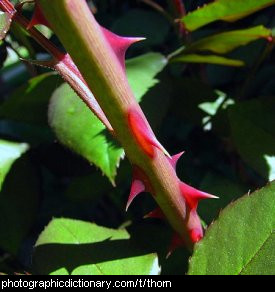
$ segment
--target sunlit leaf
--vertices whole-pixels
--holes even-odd
[[[248,274],[253,275],[257,274],[262,275],[275,275],[275,235],[274,237],[275,223],[274,209],[275,203],[275,182],[250,195],[245,196],[227,207],[220,215],[219,219],[212,225],[206,233],[205,237],[196,247],[190,262],[189,275],[231,275]]]
[[[99,226],[92,223],[69,219],[53,219],[38,238],[34,258],[34,268],[37,274],[66,275],[157,275],[159,271],[158,259],[156,254],[145,253],[137,248],[129,239],[129,235],[125,229],[111,229]]]
[[[128,80],[138,102],[140,102],[142,97],[148,90],[159,82],[155,77],[157,74],[163,70],[167,63],[167,59],[162,55],[158,53],[148,53],[138,57],[130,59],[126,62],[127,70],[127,74]]]
[[[244,62],[240,60],[237,60],[231,59],[216,55],[207,55],[189,54],[179,56],[172,59],[172,62],[176,62],[193,63],[200,63],[213,64],[229,66],[236,66],[234,67],[244,66]]]
[[[274,0],[245,0],[247,1],[239,0],[217,0],[196,10],[189,13],[181,19],[187,30],[193,31],[205,25],[213,22],[219,20],[230,21],[235,21],[255,12],[266,7],[273,5],[275,2]]]
[[[199,51],[211,51],[220,54],[224,54],[228,53],[238,47],[246,45],[251,42],[260,39],[267,39],[271,35],[271,31],[263,26],[261,25],[252,28],[232,31],[216,34],[199,40],[186,47],[186,51],[190,51],[194,52]]]

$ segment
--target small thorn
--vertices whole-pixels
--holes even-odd
[[[145,187],[142,181],[138,180],[139,179],[134,179],[132,183],[129,197],[127,203],[126,207],[126,211],[127,211],[132,202],[136,197],[139,194],[144,191],[145,191]]]
[[[139,37],[123,37],[119,36],[103,27],[101,27],[102,30],[104,35],[117,57],[120,63],[124,70],[125,70],[125,55],[127,50],[132,44],[145,40],[145,38]]]
[[[199,201],[203,199],[217,199],[219,198],[215,196],[201,191],[194,188],[182,182],[180,182],[180,188],[183,196],[191,209],[196,209]]]
[[[28,30],[35,26],[39,24],[44,25],[48,27],[50,27],[49,23],[45,17],[44,16],[40,8],[36,3],[35,6],[34,13],[30,22],[27,27]]]
[[[144,216],[144,219],[150,218],[159,219],[165,219],[165,217],[161,209],[160,208],[156,208],[156,209],[150,212]]]
[[[176,169],[176,167],[177,163],[180,158],[185,152],[186,151],[183,151],[177,154],[172,156],[169,160],[174,169]]]

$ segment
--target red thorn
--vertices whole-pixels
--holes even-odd
[[[138,194],[139,194],[144,191],[145,191],[145,187],[142,181],[138,180],[139,179],[134,179],[132,183],[132,184],[129,197],[127,203],[126,207],[126,211],[127,211],[132,202]]]
[[[40,24],[50,27],[49,23],[43,14],[40,8],[36,2],[35,6],[34,13],[30,22],[27,27],[28,30],[32,28],[34,26]]]
[[[56,56],[57,59],[68,67],[80,80],[86,84],[86,82],[82,76],[80,72],[73,61],[68,53],[65,54],[61,53],[63,54],[59,54],[59,56]]]
[[[177,233],[173,235],[172,240],[168,249],[168,254],[167,252],[166,258],[168,258],[174,251],[180,247],[184,246],[185,244],[182,238],[181,238]]]
[[[199,201],[203,199],[217,199],[218,197],[212,195],[201,191],[194,188],[182,182],[180,182],[180,187],[182,194],[184,197],[190,209],[196,209]]]
[[[56,64],[56,60],[54,59],[46,61],[33,60],[29,60],[22,58],[20,58],[21,61],[27,63],[42,67],[54,70],[54,68]]]
[[[156,209],[152,211],[143,217],[146,218],[162,219],[165,219],[165,216],[160,208],[156,208]]]
[[[144,40],[146,38],[128,37],[121,37],[102,27],[102,30],[106,38],[117,57],[124,70],[125,68],[125,55],[128,48],[133,44],[140,41]]]
[[[183,152],[181,152],[178,154],[174,155],[170,158],[168,158],[170,162],[174,169],[176,169],[176,167],[177,163],[180,158],[185,152],[184,150]]]
[[[134,108],[133,108],[128,111],[128,120],[130,128],[140,146],[144,151],[146,153],[151,157],[154,157],[155,153],[155,151],[154,147],[158,148],[159,149],[165,154],[170,157],[168,153],[160,143],[159,143],[150,127],[146,119],[139,111]]]

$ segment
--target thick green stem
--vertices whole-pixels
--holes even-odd
[[[139,167],[146,175],[153,190],[154,198],[166,216],[173,228],[182,236],[189,247],[193,247],[188,235],[185,200],[181,194],[178,179],[174,170],[166,156],[159,149],[155,148],[155,156],[152,158],[146,154],[137,142],[129,126],[128,117],[129,110],[133,108],[137,110],[147,123],[147,121],[134,97],[126,77],[125,72],[95,19],[85,1],[75,0],[37,0],[46,18],[77,66],[112,126],[115,132],[116,137],[124,148],[127,156],[131,163]]]

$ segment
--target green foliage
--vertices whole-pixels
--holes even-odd
[[[274,232],[275,228],[275,221],[274,212],[275,198],[274,194],[275,190],[275,182],[250,195],[245,196],[227,207],[220,215],[219,219],[209,228],[204,238],[196,247],[190,263],[189,274],[194,275],[200,274],[209,275],[217,274],[222,275],[257,274],[275,274]]]
[[[0,220],[0,234],[5,235],[0,237],[0,248],[14,255],[17,254],[24,239],[27,235],[31,228],[35,219],[38,207],[39,189],[37,178],[34,168],[26,156],[20,157],[28,150],[28,145],[23,143],[15,143],[1,140],[0,143],[1,185],[0,200],[0,211],[1,215]]]
[[[133,91],[138,102],[140,102],[142,98],[149,89],[154,86],[159,82],[155,77],[158,73],[162,71],[165,66],[166,66],[167,62],[166,58],[162,55],[157,53],[148,53],[138,57],[130,59],[126,61],[127,75],[130,85]]]
[[[206,200],[200,203],[199,208],[199,213],[205,222],[208,224],[212,223],[213,219],[217,217],[220,211],[238,197],[242,196],[246,192],[246,187],[240,182],[222,175],[218,174],[214,172],[208,172],[205,176],[201,182],[200,188],[210,193],[215,194],[219,197],[219,200],[210,201]]]
[[[226,21],[233,22],[242,18],[259,10],[269,6],[275,3],[275,0],[248,0],[244,1],[234,0],[219,0],[204,6],[188,14],[181,19],[187,30],[193,31],[205,25],[218,20],[222,20]]]
[[[175,53],[171,54],[172,62],[201,63],[214,64],[230,66],[242,66],[245,64],[243,61],[226,58],[218,55],[202,55],[197,52],[209,51],[219,54],[226,54],[237,48],[248,44],[259,39],[267,39],[271,34],[270,30],[262,26],[257,26],[249,29],[231,31],[217,34],[204,38],[190,44],[179,49]]]
[[[184,55],[177,57],[173,58],[173,62],[195,63],[217,64],[219,65],[234,66],[238,67],[244,65],[244,62],[240,60],[237,60],[231,59],[216,55],[208,55],[188,54],[184,54]]]
[[[255,27],[246,29],[230,31],[217,34],[201,39],[193,43],[186,47],[186,51],[209,51],[220,54],[224,54],[228,53],[237,48],[241,46],[247,45],[249,43],[262,38],[267,38],[271,35],[271,31],[263,26],[261,25]]]
[[[255,169],[258,173],[268,180],[272,180],[275,179],[275,158],[274,154],[275,144],[275,123],[274,119],[275,111],[275,101],[273,97],[271,98],[257,99],[240,103],[231,108],[229,112],[229,117],[232,133],[232,139],[237,150],[245,162]]]
[[[158,258],[156,254],[147,254],[138,249],[129,239],[129,235],[125,229],[118,229],[116,230],[98,226],[95,224],[76,220],[64,219],[53,219],[41,234],[36,243],[36,248],[34,258],[34,271],[39,274],[64,275],[155,275],[159,274]]]

